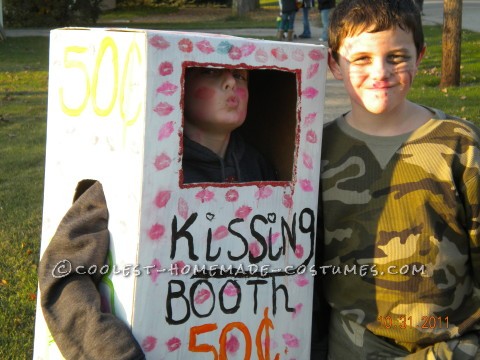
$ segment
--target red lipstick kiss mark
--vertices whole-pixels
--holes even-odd
[[[229,51],[228,53],[229,57],[233,60],[237,60],[241,58],[242,56],[242,52],[240,48],[235,46],[232,46]]]
[[[161,238],[164,235],[165,231],[165,227],[162,225],[157,223],[153,225],[152,226],[149,231],[148,234],[151,240],[157,240]]]
[[[211,44],[208,40],[202,40],[204,41],[200,41],[195,44],[196,46],[200,51],[201,52],[205,54],[209,54],[215,51],[215,50]]]
[[[161,36],[156,35],[151,38],[150,37],[149,43],[154,47],[161,50],[167,49],[170,45],[170,43]]]
[[[159,131],[158,138],[159,142],[160,141],[167,138],[172,134],[174,130],[173,125],[173,121],[171,121],[164,124]]]
[[[160,274],[159,270],[161,269],[161,264],[159,260],[158,259],[154,259],[152,262],[152,264],[154,267],[150,269],[150,277],[152,282],[155,283],[157,279]]]
[[[155,204],[158,208],[162,208],[166,206],[166,205],[170,199],[171,195],[171,191],[166,190],[166,191],[159,191],[155,198]]]
[[[169,156],[167,154],[163,153],[156,157],[154,164],[155,168],[160,171],[170,166],[171,162],[171,160]]]
[[[265,199],[271,196],[273,192],[273,191],[270,187],[266,186],[267,187],[260,187],[255,193],[256,200],[257,199]]]
[[[268,61],[268,53],[264,50],[262,49],[258,49],[255,54],[255,60],[260,63],[264,63]]]
[[[202,304],[210,298],[211,294],[209,290],[205,289],[201,289],[195,297],[194,301],[195,301],[196,304]]]
[[[304,164],[306,168],[311,169],[313,168],[313,161],[311,157],[311,156],[306,153],[303,153],[303,164]]]
[[[305,118],[305,125],[309,126],[310,125],[316,120],[317,113],[309,113]]]
[[[174,109],[175,108],[171,105],[165,102],[160,102],[153,110],[160,116],[166,116],[170,114]]]
[[[161,76],[165,76],[169,75],[173,73],[173,67],[172,63],[168,62],[164,62],[159,65],[159,70],[158,68],[159,73]]]
[[[284,61],[288,59],[288,57],[284,50],[281,48],[275,48],[271,50],[272,55],[278,60],[280,61]]]
[[[318,95],[319,91],[312,87],[307,87],[302,93],[302,95],[309,99],[312,99]]]
[[[162,94],[166,96],[170,96],[174,94],[177,90],[178,88],[179,87],[167,81],[155,90],[157,91],[155,92]]]
[[[308,54],[308,55],[312,60],[317,61],[324,59],[324,57],[323,53],[319,50],[311,50]]]
[[[228,202],[235,202],[238,200],[239,196],[238,191],[234,190],[235,189],[231,189],[229,190],[228,190],[225,196],[225,200]]]
[[[272,245],[273,243],[274,245],[280,236],[280,233],[279,232],[275,232],[277,233],[272,234],[271,241]]]
[[[216,240],[220,240],[224,238],[228,235],[228,231],[227,227],[223,226],[221,226],[217,228],[213,234],[213,239]]]
[[[303,307],[303,305],[304,304],[300,303],[298,304],[293,308],[295,309],[293,313],[292,314],[292,318],[295,319],[300,313]]]
[[[242,45],[240,48],[243,56],[246,57],[250,55],[255,51],[256,47],[254,44],[249,43]]]
[[[300,186],[304,192],[309,192],[313,191],[313,187],[310,180],[306,179],[302,179],[301,181],[300,179]]]
[[[180,348],[181,344],[181,340],[179,338],[173,337],[167,341],[166,344],[167,348],[169,352],[172,352]]]
[[[300,49],[295,49],[292,54],[292,58],[297,61],[300,62],[302,62],[303,61],[305,56],[303,51]]]
[[[193,48],[193,44],[191,40],[184,38],[178,42],[178,46],[179,50],[183,52],[188,53],[192,52]]]
[[[299,244],[297,246],[296,244],[295,255],[298,259],[301,259],[303,257],[304,251],[303,247]]]
[[[299,347],[300,343],[298,338],[294,335],[289,333],[286,333],[282,335],[286,345],[290,347],[297,348]]]
[[[213,192],[206,189],[205,189],[203,190],[202,190],[195,195],[196,198],[202,202],[202,203],[211,201],[214,197],[214,193]]]
[[[252,210],[252,208],[248,206],[244,205],[238,209],[236,210],[235,215],[237,218],[245,219],[249,215]]]
[[[231,283],[229,283],[224,289],[224,294],[230,297],[233,297],[238,295],[239,291],[240,290]]]
[[[290,209],[291,208],[293,207],[293,199],[291,195],[289,194],[285,194],[283,197],[283,198],[282,202],[285,207]]]
[[[315,63],[311,65],[310,65],[307,70],[307,79],[310,79],[316,75],[318,71],[319,67],[319,63]]]
[[[149,352],[153,350],[156,346],[157,340],[155,337],[151,336],[147,336],[142,342],[142,348],[145,352]]]
[[[226,348],[228,353],[235,354],[238,350],[240,346],[240,345],[239,341],[235,335],[233,335],[227,340],[226,344]]]
[[[189,210],[188,203],[182,198],[180,198],[178,202],[178,212],[181,217],[186,220],[187,219],[189,214]]]
[[[259,256],[261,252],[259,246],[257,242],[254,242],[249,244],[249,251],[254,257],[258,257]]]
[[[306,275],[301,274],[297,276],[294,281],[298,287],[303,287],[309,284],[309,280],[304,276]]]
[[[316,143],[317,141],[317,137],[316,133],[312,130],[309,130],[306,135],[306,140],[311,143]]]

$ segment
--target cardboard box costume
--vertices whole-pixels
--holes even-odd
[[[69,269],[76,273],[107,272],[102,291],[114,314],[127,323],[149,359],[209,359],[214,358],[243,359],[272,358],[307,359],[309,354],[314,266],[314,253],[327,52],[323,46],[274,42],[208,34],[143,30],[99,29],[59,29],[51,32],[46,173],[42,247],[44,251],[71,202],[76,185],[86,179],[97,179],[103,186],[110,216],[108,226],[111,238],[111,261],[102,269]],[[183,85],[185,68],[192,67],[238,67],[250,70],[248,116],[242,128],[245,138],[253,143],[278,169],[280,181],[247,183],[216,183],[184,184],[182,175]],[[62,358],[49,335],[40,307],[37,311],[34,359]]]

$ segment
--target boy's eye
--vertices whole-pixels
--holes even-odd
[[[394,64],[399,64],[404,62],[408,62],[411,58],[410,56],[402,54],[393,54],[388,56],[388,62]]]
[[[232,73],[233,77],[239,80],[246,81],[248,80],[248,72],[245,70],[233,70]]]
[[[371,58],[366,56],[364,56],[360,57],[354,58],[349,62],[355,65],[363,65],[370,64],[371,62]]]

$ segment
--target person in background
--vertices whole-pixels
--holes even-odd
[[[313,6],[314,0],[303,0],[302,12],[303,14],[303,30],[302,34],[299,35],[299,39],[300,38],[306,39],[311,38],[311,32],[309,20],[309,14],[310,10]]]
[[[336,4],[335,0],[318,0],[318,8],[320,12],[322,25],[322,33],[320,39],[319,37],[319,41],[324,42],[328,42],[329,38],[328,31],[330,14],[332,10],[335,6]]]
[[[104,311],[98,287],[102,279],[101,273],[74,273],[55,275],[56,266],[68,259],[72,270],[81,267],[85,269],[100,269],[106,264],[110,238],[108,226],[109,213],[101,182],[87,180],[80,183],[75,192],[73,204],[61,221],[53,237],[40,260],[38,275],[40,292],[40,302],[46,323],[61,353],[66,359],[85,360],[96,359],[141,360],[145,358],[141,345],[135,339],[128,325],[108,311]],[[186,68],[185,89],[183,176],[183,183],[208,182],[244,182],[276,180],[277,176],[273,166],[255,149],[234,132],[246,119],[249,94],[248,89],[248,70],[220,68]]]
[[[279,2],[281,13],[282,20],[281,23],[280,28],[277,32],[277,40],[283,40],[285,35],[285,31],[287,31],[287,41],[292,41],[294,34],[294,25],[296,13],[298,11],[297,0],[280,0]]]
[[[331,308],[328,351],[328,359],[448,359],[463,360],[480,358],[480,128],[471,122],[446,114],[440,110],[412,102],[407,97],[425,52],[425,45],[420,10],[413,0],[341,0],[331,15],[329,31],[329,67],[336,79],[342,81],[351,102],[351,110],[324,126],[322,146],[320,230],[319,251],[323,257],[322,266],[331,266],[340,271],[322,276],[324,295]]]

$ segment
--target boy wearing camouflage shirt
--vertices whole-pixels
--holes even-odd
[[[469,122],[446,115],[442,112],[410,102],[406,98],[425,50],[420,13],[413,0],[342,0],[332,14],[329,32],[329,66],[336,79],[342,80],[351,101],[352,110],[325,126],[323,139],[321,189],[323,212],[322,267],[325,296],[331,308],[329,335],[329,359],[383,359],[387,358],[430,359],[479,359],[480,307],[480,241],[479,237],[480,129]]]

